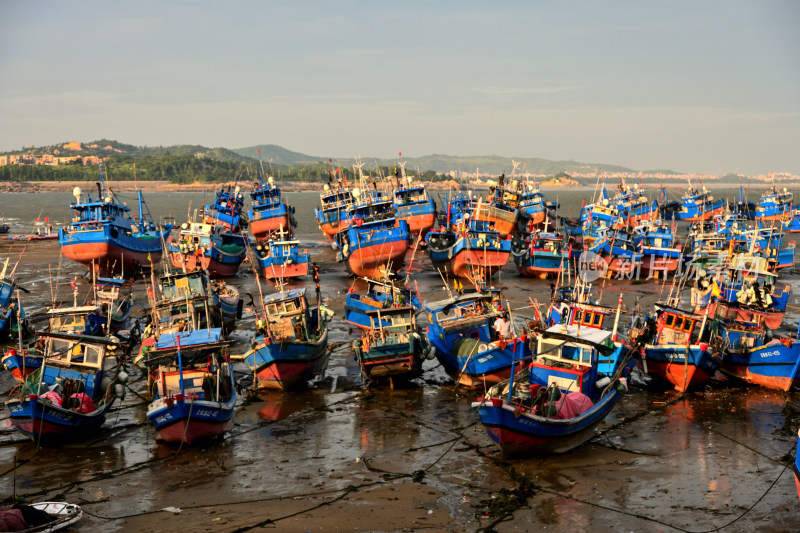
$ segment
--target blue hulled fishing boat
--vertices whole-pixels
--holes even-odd
[[[701,386],[711,378],[720,366],[720,355],[710,347],[711,330],[707,328],[708,314],[698,315],[690,311],[686,311],[670,305],[659,303],[656,307],[656,313],[652,338],[645,345],[642,360],[642,366],[646,373],[669,382],[680,392],[684,392],[690,388]]]
[[[88,193],[84,202],[82,198],[83,193],[80,187],[74,187],[73,194],[77,200],[70,205],[73,213],[70,225],[59,229],[59,243],[62,252],[67,258],[103,272],[133,272],[139,268],[148,268],[160,260],[164,242],[172,228],[172,224],[157,225],[153,222],[144,202],[141,191],[138,192],[138,221],[132,217],[128,206],[120,201],[113,191],[106,189],[103,167],[101,163],[100,179],[97,185],[97,197],[94,201]]]
[[[534,359],[523,371],[492,387],[485,396],[472,404],[491,438],[499,448],[503,457],[528,454],[565,453],[595,437],[595,429],[615,405],[627,387],[621,377],[634,350],[621,350],[610,343],[611,332],[602,330],[557,325],[539,333]],[[598,362],[601,356],[614,358],[613,372],[607,375],[598,370]],[[530,354],[515,359],[530,358]]]
[[[723,313],[717,311],[721,344],[724,348],[724,354],[720,369],[725,374],[749,383],[772,389],[788,391],[800,385],[800,340],[787,336],[776,335],[772,339],[764,322],[746,321],[739,317],[735,310],[725,309]]]
[[[180,442],[190,444],[194,442],[214,438],[220,438],[233,427],[236,401],[236,390],[230,363],[223,360],[217,353],[208,362],[185,366],[182,360],[180,348],[178,347],[176,365],[161,366],[152,385],[154,400],[148,405],[147,418],[157,431],[157,440],[168,442]],[[180,333],[176,344],[180,346]]]
[[[397,164],[400,168],[400,175],[396,177],[395,186],[393,192],[393,203],[398,221],[404,220],[408,223],[410,232],[417,236],[424,238],[428,231],[434,226],[437,216],[437,211],[435,201],[429,197],[424,185],[412,185],[412,178],[405,173],[405,161],[401,161]]]
[[[760,197],[754,216],[756,220],[762,221],[781,220],[789,216],[792,212],[793,194],[785,187],[781,192],[774,185]]]
[[[448,374],[459,384],[474,387],[490,386],[508,378],[512,368],[512,360],[516,354],[518,359],[530,354],[526,335],[517,336],[512,328],[510,338],[498,338],[494,330],[495,323],[503,314],[493,300],[492,293],[471,293],[451,297],[445,300],[425,304],[429,322],[427,333],[429,343],[434,347],[436,356]]]
[[[715,216],[721,214],[725,207],[725,200],[715,200],[705,187],[701,190],[694,189],[690,183],[688,191],[683,194],[680,200],[676,202],[667,203],[662,206],[662,218],[667,219],[672,218],[676,220],[693,221],[699,221],[710,220]]]
[[[560,234],[545,231],[532,233],[525,236],[515,238],[511,243],[511,250],[517,270],[522,276],[543,278],[548,277],[555,277],[569,267],[570,246]]]
[[[238,185],[234,187],[229,185],[227,189],[223,186],[220,190],[215,193],[215,198],[212,204],[204,206],[203,213],[204,222],[234,232],[239,232],[246,221],[243,216],[244,200],[244,195],[240,192],[240,188]]]
[[[346,264],[346,268],[350,273],[360,277],[381,277],[391,272],[396,272],[403,267],[411,236],[408,223],[404,220],[396,220],[392,201],[376,190],[368,187],[364,192],[356,188],[352,191],[355,202],[348,210],[349,225],[334,236],[334,242],[338,250],[337,260]]]
[[[263,165],[260,170],[260,178],[250,195],[252,202],[252,209],[248,210],[246,214],[250,229],[256,241],[263,241],[274,237],[280,234],[281,238],[286,234],[291,235],[296,223],[294,216],[294,207],[287,204],[282,200],[280,188],[274,185],[274,180],[271,176],[264,180]]]
[[[540,189],[538,183],[526,181],[520,184],[521,192],[521,196],[519,202],[519,215],[517,231],[520,233],[529,233],[537,229],[544,227],[546,232],[545,224],[553,224],[556,219],[556,210],[558,206],[557,202],[548,201]]]
[[[306,276],[308,273],[310,258],[308,251],[299,249],[300,242],[296,240],[285,240],[281,238],[277,240],[270,240],[258,243],[254,248],[260,270],[265,279],[269,280],[294,278]]]
[[[58,333],[48,333],[41,336],[44,346],[44,362],[38,370],[27,377],[16,396],[6,402],[12,424],[20,431],[35,441],[57,443],[66,439],[84,437],[102,424],[108,411],[116,399],[125,390],[120,386],[114,386],[127,378],[120,370],[117,357],[121,347],[118,339]]]
[[[327,367],[329,353],[327,348],[328,332],[327,323],[333,313],[321,306],[318,279],[315,272],[315,281],[317,289],[317,308],[310,308],[305,295],[305,288],[285,290],[264,297],[263,313],[257,317],[257,331],[250,347],[244,354],[233,356],[234,360],[240,361],[249,367],[254,379],[253,387],[257,389],[263,388],[285,390],[306,382],[323,373]]]
[[[418,334],[414,306],[402,306],[369,311],[370,327],[362,332],[362,339],[354,340],[352,345],[363,376],[371,382],[391,381],[397,379],[413,379],[422,373],[422,361],[428,350],[426,339]]]
[[[436,230],[429,232],[426,238],[426,251],[434,267],[444,274],[482,282],[490,277],[507,263],[511,252],[511,241],[503,239],[492,223],[482,220],[474,220],[467,213],[464,218],[450,230]]]
[[[169,254],[172,265],[178,268],[192,271],[200,268],[208,271],[212,278],[229,277],[235,275],[246,256],[249,238],[242,232],[243,214],[243,198],[238,185],[231,194],[230,185],[227,190],[223,189],[216,192],[214,202],[204,207],[202,222],[196,222],[190,214],[189,220],[181,225],[178,236],[169,240]]]
[[[15,292],[19,290],[27,292],[27,290],[19,286],[13,281],[13,271],[10,276],[6,277],[6,273],[8,264],[8,259],[6,259],[0,277],[0,340],[7,338],[12,333],[12,329],[18,324],[18,319],[25,319],[24,309],[17,308],[19,302],[15,302]]]

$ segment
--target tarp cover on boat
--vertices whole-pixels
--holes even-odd
[[[565,419],[574,418],[593,407],[593,403],[590,398],[581,392],[576,391],[563,395],[560,399],[556,401],[556,415],[552,418]]]

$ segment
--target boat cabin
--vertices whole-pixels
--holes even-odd
[[[268,323],[269,330],[274,338],[289,340],[305,340],[309,338],[310,316],[308,305],[305,295],[305,288],[297,288],[283,291],[263,297]]]
[[[542,332],[537,341],[537,349],[530,367],[531,382],[546,387],[555,384],[563,392],[572,392],[579,391],[591,397],[596,396],[595,387],[600,350],[612,353],[614,348],[606,346],[610,341],[611,333],[605,330],[581,329],[576,324],[566,325],[566,332],[563,325],[555,325]]]
[[[667,344],[681,345],[694,344],[698,341],[699,335],[699,331],[698,322],[702,322],[702,318],[696,315],[673,308],[667,308],[657,307],[660,313],[656,323],[658,333],[656,338],[655,343],[660,345]]]
[[[402,206],[422,203],[426,203],[428,201],[428,197],[424,187],[413,187],[411,188],[402,188],[394,190],[394,204],[397,206]]]
[[[49,332],[56,332],[91,335],[99,332],[102,326],[101,311],[101,305],[90,305],[84,306],[50,309],[46,310],[49,317]]]
[[[415,309],[411,306],[405,306],[374,310],[366,312],[370,319],[371,327],[365,334],[369,346],[383,346],[405,344],[409,343],[411,337],[416,331]]]
[[[115,342],[102,338],[92,339],[86,336],[61,334],[42,336],[45,343],[45,353],[46,361],[41,382],[49,386],[71,379],[81,382],[86,395],[95,399],[103,393],[107,385],[102,385],[103,371],[116,364],[116,358],[108,353],[108,348]]]
[[[476,293],[462,295],[438,302],[433,302],[426,306],[430,323],[440,327],[446,332],[452,332],[470,330],[469,336],[483,340],[491,340],[491,333],[488,326],[493,326],[494,319],[500,316],[500,312],[492,305],[492,294]]]

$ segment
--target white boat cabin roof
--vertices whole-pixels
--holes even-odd
[[[545,330],[548,333],[565,334],[574,337],[579,340],[597,344],[601,344],[611,337],[611,332],[606,330],[591,328],[584,326],[578,332],[578,326],[574,324],[567,325],[565,333],[563,324],[557,324]]]

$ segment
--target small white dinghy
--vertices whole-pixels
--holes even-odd
[[[45,524],[34,526],[22,530],[18,533],[42,533],[58,531],[69,528],[80,520],[84,514],[81,508],[77,505],[64,502],[38,502],[28,506],[44,512],[51,516],[54,520]]]

